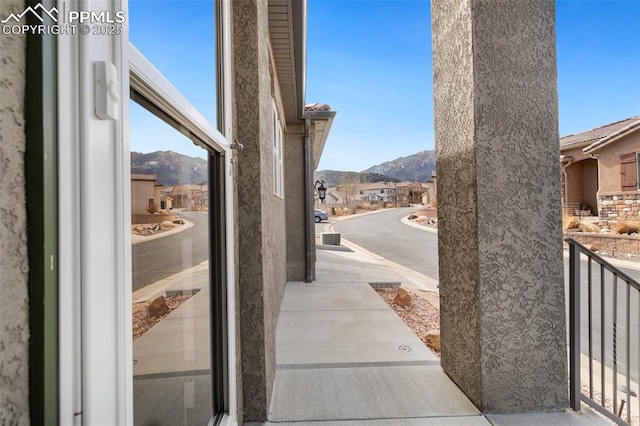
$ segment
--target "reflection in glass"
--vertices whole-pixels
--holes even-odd
[[[210,123],[216,123],[216,54],[215,43],[216,35],[214,0],[129,0],[129,15],[130,41],[180,92]]]
[[[131,165],[133,330],[133,380],[134,422],[138,425],[203,425],[208,423],[212,416],[211,377],[211,337],[209,251],[209,211],[208,152],[198,146],[199,156],[193,156],[193,142],[135,103],[131,101],[131,109],[137,109],[142,120],[131,120]],[[156,151],[153,144],[162,140],[170,140],[173,150]]]

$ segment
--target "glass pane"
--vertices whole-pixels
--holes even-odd
[[[216,127],[216,72],[214,0],[129,0],[129,11],[130,40],[136,47],[185,97],[212,125]]]
[[[138,425],[205,425],[212,418],[211,333],[209,249],[210,233],[209,222],[208,152],[131,100],[131,183],[132,225],[133,379],[134,422]]]

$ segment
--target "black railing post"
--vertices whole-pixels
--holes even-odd
[[[581,396],[580,373],[580,250],[578,246],[569,241],[569,339],[569,346],[570,358],[569,363],[570,393],[569,398],[570,408],[576,411],[580,411]]]

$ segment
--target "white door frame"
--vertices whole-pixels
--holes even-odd
[[[175,117],[210,147],[224,154],[226,171],[226,222],[228,334],[228,412],[222,424],[237,424],[235,331],[233,183],[231,169],[231,114],[230,11],[229,1],[225,0],[218,5],[220,32],[218,65],[222,71],[218,93],[223,94],[220,119],[224,135],[208,122],[129,42],[127,22],[121,35],[58,35],[58,71],[59,197],[59,270],[60,424],[133,424],[131,310],[130,163],[129,122],[129,98],[130,74],[134,84]],[[96,62],[106,62],[114,65],[117,71],[119,102],[117,106],[118,119],[99,119],[95,112],[95,84],[94,67]],[[90,1],[64,1],[66,10],[124,11],[128,15],[126,0]]]

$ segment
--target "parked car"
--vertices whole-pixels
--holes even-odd
[[[315,216],[315,223],[319,223],[323,220],[327,220],[328,218],[328,217],[327,213],[321,210],[315,210],[314,214]]]

